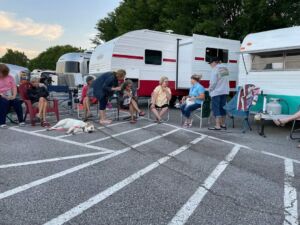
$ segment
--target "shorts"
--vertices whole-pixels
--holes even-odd
[[[226,104],[227,99],[227,95],[218,95],[220,96],[216,96],[212,97],[212,110],[215,117],[221,117],[226,116],[226,109],[225,111],[224,107]]]
[[[102,98],[98,98],[99,104],[99,109],[101,110],[105,110],[108,103],[108,97],[100,97]]]
[[[155,108],[160,109],[167,108],[170,106],[167,104],[165,104],[161,106],[155,105]],[[151,102],[150,107],[151,108],[153,104]]]

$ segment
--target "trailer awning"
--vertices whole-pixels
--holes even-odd
[[[275,30],[257,33],[247,35],[244,40],[241,46],[241,53],[256,53],[267,52],[282,51],[289,50],[300,49],[300,26],[296,26],[294,27],[286,28]]]

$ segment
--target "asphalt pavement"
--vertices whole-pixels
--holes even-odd
[[[158,125],[147,118],[141,118],[133,125],[121,119],[106,127],[99,127],[96,121],[97,131],[91,134],[81,133],[74,135],[66,135],[60,131],[47,131],[39,126],[33,127],[29,125],[21,128],[11,124],[9,129],[0,131],[0,225],[70,224],[75,225],[143,225],[154,224],[178,225],[223,224],[254,225],[299,224],[300,209],[298,202],[300,191],[300,151],[296,147],[298,143],[287,139],[289,128],[277,128],[271,123],[266,127],[267,138],[258,135],[256,126],[253,121],[253,131],[241,132],[241,123],[237,122],[237,128],[230,128],[226,131],[212,132],[206,128],[210,125],[205,118],[203,129],[199,128],[195,119],[193,128],[185,129],[180,126],[180,112],[174,108],[170,113],[170,120]]]

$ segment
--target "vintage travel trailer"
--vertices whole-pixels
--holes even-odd
[[[239,67],[239,85],[249,84],[253,84],[261,88],[261,89],[268,99],[275,98],[282,99],[283,113],[294,113],[299,109],[300,101],[300,38],[300,26],[293,27],[257,33],[250,34],[245,37],[241,46],[241,51]],[[262,107],[260,103],[257,107]]]
[[[166,76],[170,79],[169,83],[174,96],[181,96],[186,94],[187,90],[190,86],[190,77],[193,73],[202,74],[203,76],[201,83],[207,88],[209,84],[210,77],[209,73],[211,69],[207,62],[211,56],[218,56],[222,58],[224,63],[228,65],[231,75],[230,79],[231,87],[235,89],[238,73],[238,54],[240,46],[239,41],[211,37],[200,35],[186,36],[148,30],[137,30],[125,34],[108,42],[98,46],[94,51],[91,57],[90,64],[90,75],[96,75],[105,72],[122,68],[127,71],[127,78],[131,79],[137,84],[139,96],[150,96],[153,90],[158,83],[161,76]]]
[[[85,82],[84,81],[83,77],[89,74],[89,66],[91,54],[92,52],[90,51],[86,51],[88,52],[80,53],[68,53],[61,56],[58,60],[56,66],[56,73],[58,76],[66,74],[70,74],[74,76],[75,84],[75,86],[81,85]]]

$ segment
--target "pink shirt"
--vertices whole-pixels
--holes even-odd
[[[7,77],[0,79],[0,92],[1,94],[5,94],[9,91],[13,89],[16,85],[16,84],[13,77],[10,75],[7,76]]]

